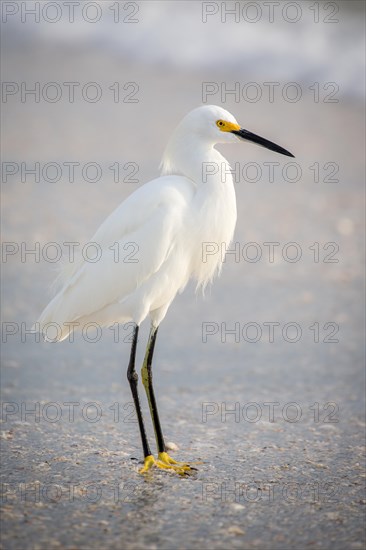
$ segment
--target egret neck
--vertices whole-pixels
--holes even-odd
[[[205,287],[221,270],[223,259],[220,250],[229,248],[233,237],[237,218],[236,199],[235,190],[230,166],[225,158],[214,146],[216,142],[211,139],[204,133],[192,133],[188,136],[186,129],[179,126],[173,134],[165,150],[161,166],[163,175],[178,175],[187,177],[195,184],[196,191],[192,204],[191,216],[192,222],[191,240],[196,244],[201,243],[192,255],[192,265],[198,285]]]

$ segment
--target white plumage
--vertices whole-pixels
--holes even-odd
[[[119,322],[133,321],[139,325],[149,314],[156,327],[161,322],[177,292],[182,291],[190,278],[195,278],[198,285],[205,286],[219,271],[223,262],[220,254],[203,257],[203,243],[231,243],[236,222],[236,202],[232,177],[227,174],[222,179],[221,172],[225,162],[229,173],[229,167],[224,158],[213,146],[219,142],[230,142],[238,140],[233,134],[219,130],[215,122],[222,118],[237,125],[233,116],[219,107],[206,106],[194,110],[186,116],[177,128],[167,146],[162,163],[162,176],[147,183],[130,195],[102,224],[90,241],[98,244],[102,251],[101,259],[94,263],[83,260],[79,261],[65,269],[66,278],[61,289],[41,314],[39,321],[41,330],[49,323],[57,323],[61,328],[61,341],[68,336],[70,329],[65,323],[78,322],[80,327],[92,321],[104,326]],[[215,163],[220,169],[216,175],[208,176],[206,183],[202,183],[203,162]],[[118,242],[119,261],[115,261],[116,242]],[[132,249],[133,253],[131,260],[124,261]]]

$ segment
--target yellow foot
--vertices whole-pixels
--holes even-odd
[[[153,455],[150,455],[144,458],[144,465],[139,471],[139,473],[145,473],[149,470],[155,465],[156,461]]]
[[[180,462],[176,461],[165,452],[158,453],[158,459],[156,460],[153,455],[146,456],[144,460],[144,465],[139,471],[139,473],[145,473],[151,469],[152,467],[156,467],[162,469],[171,470],[181,475],[186,475],[196,470],[196,469],[191,467],[188,463]]]
[[[158,454],[158,458],[157,463],[158,467],[165,469],[170,469],[176,472],[181,475],[184,475],[197,469],[193,468],[187,463],[177,461],[171,457],[167,452],[162,452]]]

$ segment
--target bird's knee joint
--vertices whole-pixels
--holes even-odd
[[[136,371],[127,370],[127,377],[129,382],[132,383],[136,383],[137,385],[138,379],[138,375]]]
[[[144,385],[151,384],[152,380],[152,372],[145,366],[143,366],[141,370],[141,373],[142,381]]]

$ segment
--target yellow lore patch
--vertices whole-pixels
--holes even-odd
[[[221,131],[226,132],[236,131],[240,130],[240,126],[237,124],[220,119],[216,121],[216,124]]]

